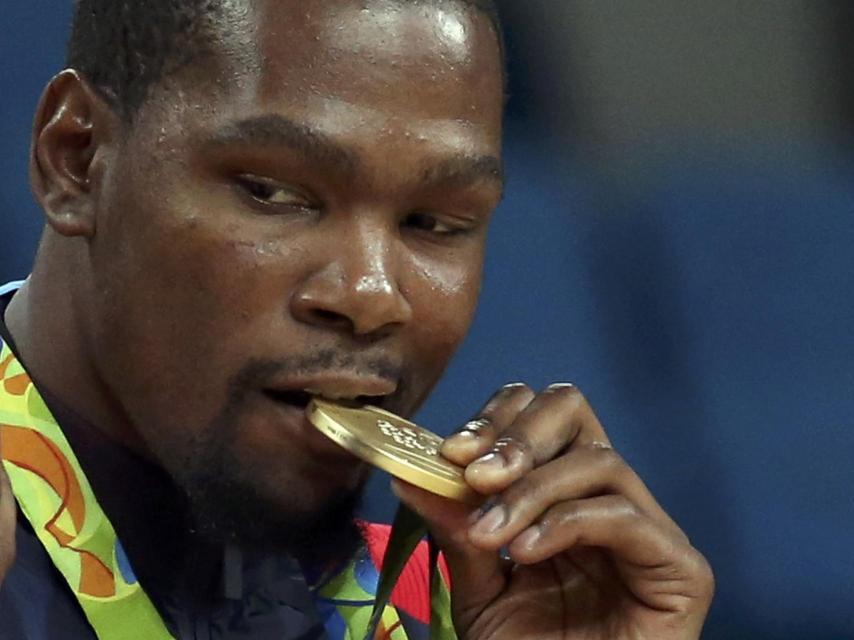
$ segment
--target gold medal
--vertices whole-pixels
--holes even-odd
[[[308,408],[309,421],[329,438],[361,459],[409,483],[432,493],[456,500],[474,504],[482,502],[483,498],[468,486],[464,478],[463,469],[442,457],[440,451],[443,441],[441,437],[391,413],[375,407],[351,408],[320,399],[313,399]]]

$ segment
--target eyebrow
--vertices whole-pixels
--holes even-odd
[[[301,153],[309,159],[321,164],[333,166],[344,174],[355,174],[360,164],[357,155],[352,151],[340,145],[328,136],[309,127],[295,122],[282,116],[273,114],[250,118],[227,124],[212,135],[209,142],[218,146],[288,147]]]
[[[427,187],[436,186],[447,186],[451,184],[458,187],[464,187],[481,182],[497,182],[503,191],[506,181],[503,163],[498,157],[486,155],[471,155],[461,154],[442,160],[436,164],[428,167],[422,175],[422,184]]]
[[[321,132],[277,114],[270,114],[245,119],[227,124],[210,136],[209,143],[218,146],[286,147],[296,150],[310,160],[334,169],[347,176],[355,176],[361,165],[358,154]],[[420,178],[421,187],[447,186],[451,184],[458,187],[464,187],[484,181],[498,182],[503,192],[505,181],[503,163],[499,158],[487,155],[458,154],[445,158],[425,169]]]

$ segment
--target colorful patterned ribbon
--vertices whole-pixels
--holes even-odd
[[[2,440],[3,462],[18,503],[53,562],[71,588],[100,640],[118,640],[139,637],[155,640],[171,640],[172,636],[136,579],[111,523],[100,508],[89,484],[64,435],[27,374],[8,346],[0,340],[0,436]]]
[[[9,347],[0,340],[0,438],[2,442],[3,462],[19,506],[52,560],[71,588],[99,640],[127,640],[131,638],[150,640],[174,640],[164,622],[137,580],[130,563],[112,525],[100,506],[84,473],[66,438],[28,375]],[[368,632],[380,575],[368,552],[360,555],[342,571],[324,580],[311,589],[332,640],[363,640]],[[384,608],[374,636],[379,640],[408,640],[396,609],[390,605]],[[443,586],[443,598],[447,601],[447,591]]]

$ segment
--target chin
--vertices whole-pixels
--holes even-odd
[[[268,402],[258,402],[257,394],[237,393],[230,397],[221,413],[206,428],[193,431],[189,437],[175,438],[179,430],[160,431],[174,436],[167,443],[163,437],[157,443],[161,461],[188,498],[189,526],[209,542],[216,544],[236,544],[248,551],[285,552],[304,559],[338,560],[355,552],[362,540],[355,520],[370,468],[343,450],[334,447],[313,429],[307,429],[302,415],[282,415]]]
[[[297,479],[287,484],[288,491],[282,492],[282,485],[271,487],[268,482],[256,482],[249,474],[235,472],[233,465],[229,470],[221,469],[187,478],[184,488],[189,500],[193,526],[208,542],[216,544],[235,544],[247,550],[287,553],[306,561],[338,561],[351,557],[362,543],[361,533],[356,522],[356,514],[362,501],[364,481],[351,488],[320,487],[316,484]]]

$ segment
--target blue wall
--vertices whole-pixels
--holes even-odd
[[[498,384],[519,379],[541,386],[556,380],[574,380],[588,393],[616,444],[712,562],[718,577],[718,595],[705,638],[854,639],[854,470],[854,337],[850,328],[854,314],[854,163],[827,150],[790,148],[686,149],[647,172],[653,177],[632,186],[604,178],[563,150],[550,148],[541,133],[510,122],[508,141],[509,188],[492,233],[484,296],[473,333],[419,419],[443,432],[463,422]],[[5,92],[0,109],[0,280],[26,274],[41,224],[25,183],[30,117],[44,81],[60,66],[69,4],[32,0],[5,6],[0,41]],[[383,478],[376,480],[367,512],[387,519],[392,509]]]

